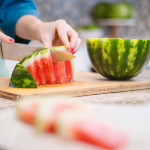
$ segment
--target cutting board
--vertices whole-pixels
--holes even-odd
[[[63,84],[47,85],[41,85],[34,89],[33,88],[29,89],[30,88],[25,89],[21,88],[17,88],[9,87],[9,78],[0,78],[0,97],[3,97],[7,99],[15,100],[21,97],[32,95],[53,95],[51,94],[58,95],[63,95],[65,94],[75,96],[81,96],[97,94],[108,93],[126,91],[133,90],[146,89],[150,88],[150,71],[148,70],[146,71],[145,71],[139,76],[130,80],[124,81],[117,81],[109,80],[103,77],[97,73],[84,72],[80,72],[76,73],[76,80],[70,83]]]

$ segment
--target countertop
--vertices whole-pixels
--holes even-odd
[[[126,92],[114,93],[95,95],[79,97],[74,97],[72,100],[78,103],[82,103],[82,104],[90,106],[98,113],[103,117],[108,120],[111,121],[120,126],[123,127],[124,131],[129,135],[129,142],[127,146],[122,150],[149,150],[150,148],[150,141],[149,143],[150,135],[150,89],[145,89],[147,90],[130,91]],[[9,144],[3,140],[3,135],[0,134],[0,147],[5,147],[9,150],[9,146],[13,150],[26,149],[30,150],[29,145],[25,144],[29,139],[32,141],[35,145],[36,141],[32,139],[31,139],[24,136],[24,139],[28,139],[26,142],[22,141],[22,145],[16,142],[17,141],[12,142],[13,140],[11,139],[11,144]],[[14,109],[16,102],[14,101],[8,100],[1,98],[0,99],[0,116],[1,118],[1,114],[5,114],[9,113],[10,117],[11,117],[11,110],[13,115],[15,109]],[[67,145],[68,144],[64,145],[64,148],[69,150],[73,149],[74,150],[78,149],[78,150],[82,149],[83,150],[90,150],[91,148],[90,146],[78,145],[78,143],[76,143],[76,147],[72,148],[71,144]],[[63,147],[56,146],[58,144],[54,143],[57,144],[55,145],[53,150],[57,150],[62,148]],[[57,140],[60,142],[60,146],[63,146],[61,139]],[[5,118],[2,119],[4,119],[3,124],[7,123],[8,119],[5,123]],[[27,146],[23,149],[23,143]],[[93,150],[95,150],[98,148],[92,147]],[[13,134],[8,132],[5,134]],[[37,145],[41,143],[39,142],[38,141]],[[149,77],[149,75],[146,76]],[[36,150],[38,150],[37,147]],[[11,123],[11,118],[10,120]],[[31,131],[32,133],[32,128]]]

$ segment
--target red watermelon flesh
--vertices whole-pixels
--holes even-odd
[[[87,112],[85,113],[81,112],[83,111],[65,110],[67,111],[63,111],[58,117],[56,123],[56,127],[57,133],[58,133],[64,137],[70,139],[74,139],[92,144],[99,147],[112,150],[112,149],[116,149],[122,147],[126,144],[127,140],[126,135],[125,135],[119,131],[108,126],[109,125],[104,124],[97,118],[96,118]]]
[[[56,79],[53,66],[52,60],[51,56],[50,56],[46,58],[42,58],[41,60],[43,64],[42,67],[43,65],[43,69],[45,73],[46,79],[47,82],[45,83],[50,84],[55,84],[56,83]]]
[[[51,55],[49,49],[44,49],[40,51],[33,54],[32,55],[30,58],[25,59],[22,63],[23,66],[30,72],[34,79],[36,83],[36,85],[53,84],[62,84],[67,82],[71,82],[73,79],[73,72],[72,65],[71,61],[69,61],[53,63]]]
[[[56,62],[58,63],[53,63],[54,69],[56,80],[56,82],[57,84],[61,84],[66,82],[66,73],[65,66],[65,62]]]
[[[16,106],[18,114],[20,119],[25,122],[30,124],[34,124],[35,120],[35,116],[39,107],[40,106],[42,101],[40,99],[28,98],[27,99],[19,101],[17,104],[17,106]]]
[[[40,85],[43,85],[47,83],[47,81],[45,73],[43,66],[43,61],[42,60],[43,58],[38,59],[40,60],[35,60],[34,65],[36,71],[37,72],[35,73],[39,75],[39,79]],[[31,74],[32,74],[32,73],[31,72]]]
[[[65,61],[66,77],[66,82],[69,82],[73,80],[73,70],[71,61]]]
[[[27,107],[22,109],[21,111],[23,112],[21,116],[20,115],[21,120],[27,123],[32,124],[34,123],[35,118],[34,118],[36,113],[37,107],[38,109],[38,104],[36,103],[31,104],[27,109]]]
[[[79,121],[74,124],[74,132],[76,139],[80,140],[81,141],[87,142],[95,145],[98,146],[108,149],[115,149],[124,146],[126,143],[126,136],[116,130],[112,129],[98,121],[92,120],[86,118],[86,119],[79,120]]]
[[[37,86],[38,84],[39,86],[40,82],[38,74],[36,74],[36,67],[34,62],[32,65],[31,63],[31,65],[27,67],[27,69],[33,77],[36,83]]]
[[[74,104],[74,103],[58,102],[49,102],[47,103],[46,103],[39,108],[36,116],[35,127],[36,125],[37,130],[44,132],[55,132],[56,130],[56,121],[59,114],[65,110],[74,109],[85,109],[79,105]]]

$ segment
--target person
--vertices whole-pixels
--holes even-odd
[[[30,40],[37,40],[41,42],[44,46],[44,47],[51,48],[52,46],[56,46],[65,45],[68,50],[72,52],[72,54],[73,54],[78,51],[79,48],[81,43],[81,39],[79,38],[78,34],[70,25],[66,23],[66,21],[61,19],[51,22],[44,22],[38,18],[38,13],[36,5],[33,0],[0,0],[0,30],[1,28],[0,35],[0,40],[6,42],[10,44],[15,42],[18,43],[23,43],[28,44]],[[1,69],[4,65],[4,61],[0,60],[0,67]],[[4,70],[0,70],[0,76],[4,76],[1,74],[3,74]]]

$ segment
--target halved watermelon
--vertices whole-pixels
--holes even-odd
[[[93,66],[96,71],[105,77],[112,80],[127,80],[136,76],[144,69],[145,69],[150,59],[150,40],[134,39],[130,39],[110,38],[91,38],[87,39],[87,48],[89,56],[90,59]]]
[[[51,55],[50,49],[46,48],[45,48],[30,55],[25,57],[24,59],[19,62],[19,65],[26,68],[32,76],[34,79],[36,83],[36,85],[53,84],[62,84],[67,82],[71,82],[73,79],[73,70],[71,61],[67,61],[54,63],[53,62]],[[14,80],[12,81],[11,79],[11,83],[10,86],[24,88],[30,88],[30,86],[26,86],[21,84],[19,79],[21,79],[21,76],[17,76],[19,75],[16,73],[12,73],[12,74],[11,78],[15,79],[17,77],[19,78],[18,81]],[[62,50],[66,48],[63,46],[61,47],[57,47],[53,49],[57,49]],[[16,71],[16,66],[14,70],[13,72],[17,72]],[[22,71],[20,68],[20,72]],[[31,86],[32,88],[34,87],[32,86]]]

